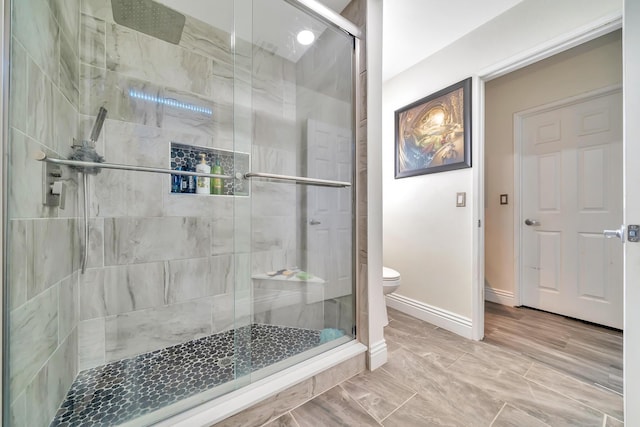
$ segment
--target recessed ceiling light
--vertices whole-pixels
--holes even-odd
[[[313,32],[309,30],[303,30],[298,33],[297,38],[298,42],[303,45],[308,45],[312,43],[315,39],[315,36]]]

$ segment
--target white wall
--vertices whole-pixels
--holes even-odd
[[[621,31],[619,30],[486,83],[485,89],[485,278],[489,289],[499,291],[488,293],[488,298],[498,296],[501,303],[514,304],[513,298],[508,298],[514,291],[514,183],[514,150],[513,131],[514,113],[604,87],[622,83],[622,50]],[[509,205],[500,205],[500,194],[508,194]]]
[[[511,60],[526,51],[577,30],[605,17],[619,15],[621,10],[621,0],[605,0],[596,2],[577,0],[526,0],[406,71],[383,84],[383,168],[384,264],[400,271],[402,282],[399,294],[468,319],[472,318],[472,292],[477,275],[474,268],[473,249],[476,231],[474,217],[478,216],[479,207],[474,204],[474,175],[471,169],[394,180],[394,110],[467,77],[482,74],[486,69]],[[467,207],[455,208],[455,192],[467,192]],[[478,139],[480,126],[474,122],[473,141]],[[472,108],[479,112],[480,106],[477,97],[472,102]]]
[[[370,347],[368,365],[372,371],[387,362],[387,353],[383,330],[386,320],[381,309],[384,307],[382,288],[382,259],[383,255],[382,238],[382,196],[381,143],[382,139],[381,128],[382,95],[380,85],[382,81],[382,0],[367,0],[367,34],[366,38],[367,54],[367,74],[366,78],[367,114],[366,126],[367,144],[367,244],[369,331],[369,343]]]
[[[623,90],[624,102],[625,197],[624,218],[625,224],[640,224],[640,188],[637,184],[640,179],[640,171],[637,166],[640,155],[640,93],[640,83],[638,79],[640,71],[640,3],[636,0],[625,0],[623,27],[624,86]],[[625,248],[625,299],[624,370],[625,424],[629,426],[640,425],[640,366],[637,362],[640,358],[640,293],[640,243],[626,243]]]

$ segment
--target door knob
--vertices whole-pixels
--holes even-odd
[[[528,226],[539,226],[541,225],[539,221],[535,220],[527,219],[525,219],[524,223]]]
[[[317,225],[321,224],[321,221],[315,220],[316,219],[311,219],[309,222],[310,225]]]
[[[611,230],[603,230],[603,234],[605,238],[618,238],[624,241],[624,236],[625,228],[623,224],[619,229]]]

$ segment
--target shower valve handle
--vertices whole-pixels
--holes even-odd
[[[51,195],[59,197],[58,202],[58,206],[61,210],[65,208],[66,190],[66,184],[58,179],[50,186],[51,190]]]

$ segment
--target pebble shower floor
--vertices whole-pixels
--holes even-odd
[[[80,372],[71,387],[50,426],[113,426],[133,419],[230,381],[236,377],[236,372],[246,374],[270,365],[317,346],[320,342],[320,331],[315,330],[260,324],[254,324],[235,330],[224,332]],[[239,349],[236,356],[234,346]]]

